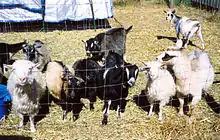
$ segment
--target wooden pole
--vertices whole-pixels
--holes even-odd
[[[45,21],[45,0],[41,0],[42,8],[42,26],[43,30],[42,28],[43,32],[46,32],[45,23],[44,19]]]
[[[92,0],[89,0],[90,5],[92,14],[93,22],[94,29],[96,32],[96,26],[94,13],[93,4]]]
[[[168,0],[168,7],[170,8],[174,8],[174,1],[172,0]]]

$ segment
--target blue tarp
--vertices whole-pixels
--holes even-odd
[[[11,101],[11,97],[9,91],[7,90],[7,86],[0,84],[0,100],[4,102],[10,102]]]

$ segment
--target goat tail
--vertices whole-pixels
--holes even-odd
[[[132,29],[133,25],[130,26],[130,27],[126,29],[126,34]]]
[[[220,104],[216,102],[214,98],[204,90],[202,92],[202,96],[205,100],[206,102],[209,106],[216,114],[220,114]]]

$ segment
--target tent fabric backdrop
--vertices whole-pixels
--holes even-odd
[[[61,22],[65,20],[76,21],[86,20],[89,19],[93,19],[93,17],[91,9],[90,0],[1,0],[0,3],[0,22],[21,22],[32,21],[43,20],[46,22]],[[95,19],[104,19],[113,17],[113,11],[112,0],[91,0],[93,4],[94,18]],[[45,9],[42,8],[45,3]]]
[[[41,0],[0,0],[0,22],[18,22],[33,21],[42,20],[42,7]]]

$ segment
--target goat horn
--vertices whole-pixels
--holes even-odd
[[[144,62],[142,61],[141,61],[140,62],[146,66],[148,65]]]

